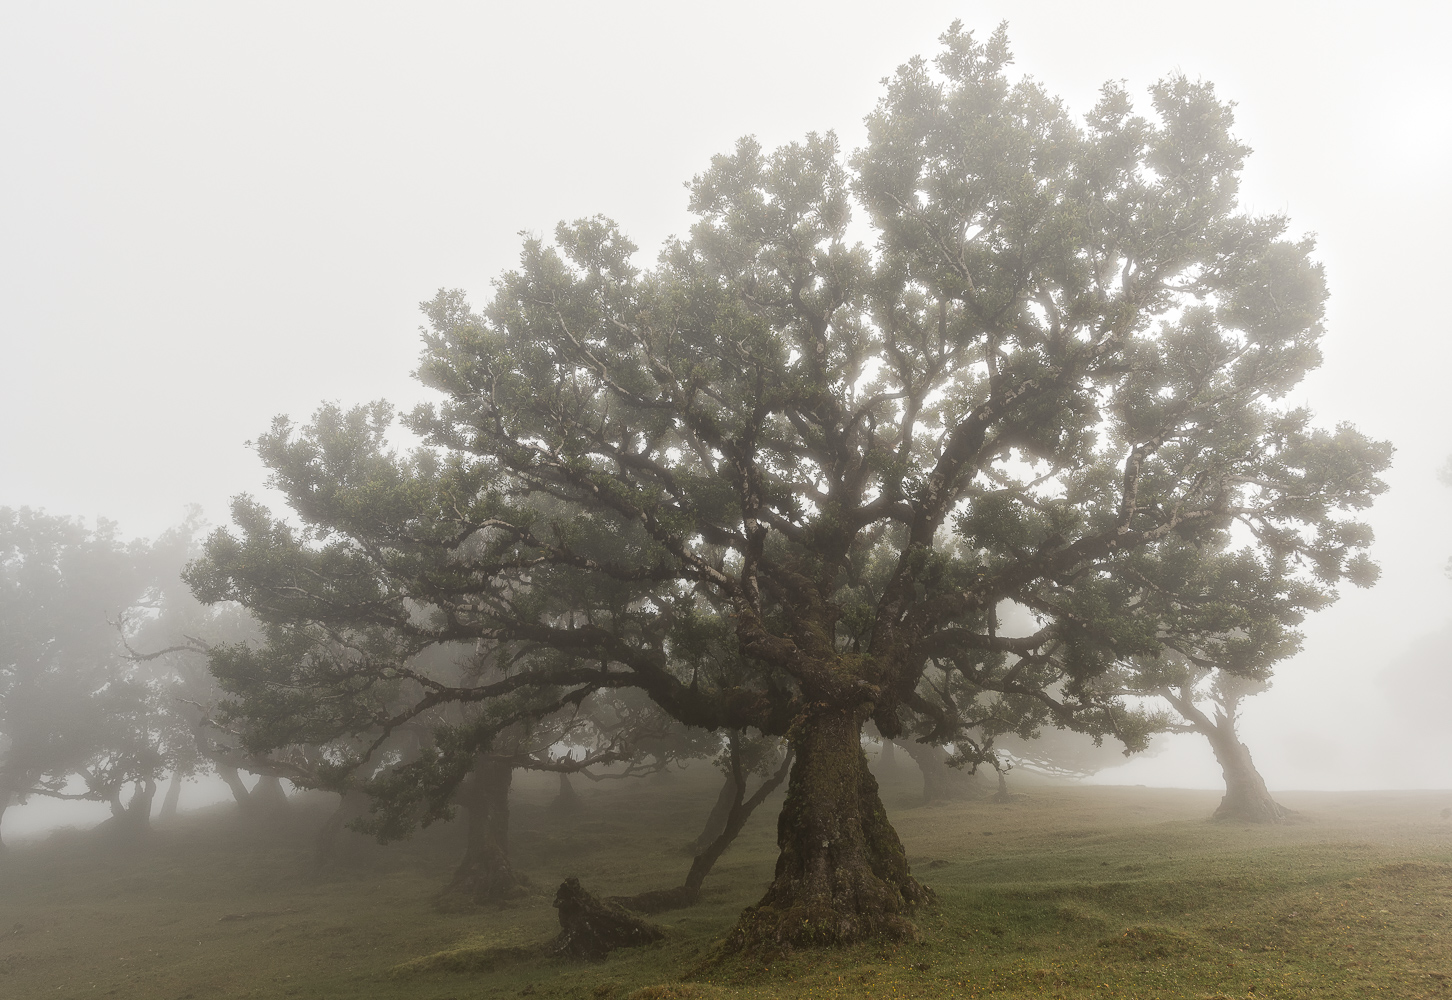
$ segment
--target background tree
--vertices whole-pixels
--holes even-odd
[[[158,778],[174,769],[185,749],[155,676],[128,654],[127,644],[147,618],[157,612],[170,554],[186,545],[193,527],[190,521],[153,542],[121,542],[114,524],[101,519],[93,530],[76,520],[27,509],[0,509],[0,750],[0,816],[12,797],[22,802],[31,795],[108,802],[115,827],[136,833],[148,827]]]
[[[1368,532],[1342,512],[1368,502],[1384,452],[1347,427],[1328,435],[1277,402],[1316,364],[1326,284],[1308,240],[1288,240],[1286,220],[1236,212],[1237,179],[1247,150],[1230,136],[1232,114],[1207,85],[1173,77],[1152,88],[1150,118],[1111,85],[1081,126],[1033,81],[1009,82],[1004,32],[981,43],[954,25],[937,60],[903,65],[868,121],[868,145],[845,163],[830,135],[768,152],[746,139],[691,183],[696,225],[644,273],[631,263],[636,248],[604,219],[559,226],[552,246],[533,238],[482,314],[452,292],[431,301],[420,379],[444,397],[406,419],[424,444],[404,457],[387,448],[388,409],[324,410],[304,429],[279,418],[258,448],[303,529],[297,530],[246,499],[233,507],[238,534],[216,533],[190,579],[204,598],[237,600],[278,629],[273,646],[224,663],[249,716],[319,712],[318,690],[395,682],[422,645],[467,640],[491,642],[510,668],[501,680],[431,694],[484,705],[476,725],[453,732],[449,752],[471,757],[506,726],[605,689],[637,688],[686,725],[786,736],[794,753],[774,882],[729,937],[728,947],[775,947],[911,933],[910,910],[932,896],[911,874],[860,747],[867,719],[888,739],[926,723],[930,742],[970,747],[977,713],[955,687],[1002,694],[1005,707],[1041,706],[1054,721],[1142,746],[1151,727],[1101,682],[1131,656],[1160,653],[1176,612],[1153,589],[1236,522],[1248,527],[1245,595],[1307,574],[1365,574]],[[846,243],[854,198],[878,235],[873,249]],[[1007,600],[1033,612],[1033,632],[1002,631],[996,611]]]

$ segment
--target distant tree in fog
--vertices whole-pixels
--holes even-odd
[[[166,710],[161,689],[150,672],[128,654],[127,641],[157,609],[169,553],[187,544],[189,525],[168,533],[155,543],[120,541],[114,524],[100,520],[93,530],[80,521],[28,509],[0,509],[0,816],[13,798],[22,802],[32,796],[107,802],[116,827],[134,832],[147,827],[158,780],[186,755],[185,739]]]
[[[869,117],[866,148],[845,159],[830,135],[766,152],[747,138],[691,183],[692,229],[642,272],[618,227],[600,218],[559,225],[552,241],[531,239],[482,312],[451,291],[430,301],[420,379],[444,397],[404,420],[423,442],[406,456],[389,448],[390,409],[324,407],[305,428],[279,418],[258,449],[296,517],[292,525],[247,498],[233,506],[237,533],[216,532],[190,578],[203,599],[240,601],[268,626],[268,646],[216,664],[249,719],[328,714],[340,691],[370,692],[417,684],[422,708],[457,700],[480,708],[472,722],[441,734],[440,750],[468,762],[509,727],[610,690],[636,689],[683,724],[785,737],[794,752],[773,884],[728,937],[728,948],[775,948],[914,934],[910,912],[932,896],[912,875],[860,748],[864,724],[983,758],[983,725],[1017,729],[1024,713],[1142,747],[1155,722],[1119,697],[1126,662],[1163,653],[1191,606],[1209,634],[1211,602],[1243,603],[1368,573],[1368,531],[1351,515],[1377,493],[1389,450],[1343,425],[1329,432],[1280,402],[1318,362],[1326,286],[1309,241],[1288,238],[1285,218],[1239,213],[1235,199],[1246,148],[1231,137],[1232,112],[1208,86],[1176,76],[1153,87],[1147,116],[1112,84],[1082,124],[1034,81],[1009,81],[1006,34],[980,42],[954,25],[937,59],[904,64]],[[425,646],[464,641],[487,644],[502,672],[465,685],[419,676],[408,664]],[[1239,527],[1247,534],[1234,588],[1186,571]],[[1029,631],[1001,628],[996,609],[1009,600],[1035,616]],[[873,248],[847,243],[854,201],[875,230]]]

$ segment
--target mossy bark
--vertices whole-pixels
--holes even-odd
[[[909,917],[913,909],[932,900],[932,891],[912,877],[900,840],[888,820],[860,743],[863,718],[857,712],[822,707],[801,718],[789,736],[795,756],[787,798],[778,822],[779,855],[773,882],[760,903],[744,912],[725,943],[728,951],[788,950],[794,947],[844,944],[873,937],[906,938],[917,934]]]
[[[508,858],[509,832],[509,796],[514,769],[511,764],[484,757],[479,760],[473,772],[461,787],[459,800],[466,814],[466,853],[450,883],[447,891],[466,895],[476,902],[497,902],[523,895],[527,882],[511,868]]]

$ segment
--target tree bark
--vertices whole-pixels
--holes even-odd
[[[508,861],[509,793],[514,769],[512,764],[481,756],[471,775],[461,787],[459,800],[466,813],[466,852],[446,891],[463,893],[476,902],[496,902],[523,895],[527,881],[512,869]]]
[[[727,951],[784,951],[796,946],[817,946],[847,943],[878,936],[901,938],[916,936],[909,911],[932,900],[932,891],[912,877],[901,843],[887,818],[860,742],[863,719],[858,712],[819,706],[795,723],[789,741],[795,755],[787,798],[778,822],[779,855],[774,880],[761,902],[745,911],[725,942]]]
[[[1228,720],[1216,719],[1219,724],[1202,731],[1208,738],[1225,779],[1226,791],[1214,814],[1214,819],[1268,824],[1281,823],[1290,812],[1274,801],[1262,777],[1254,765],[1248,748],[1241,742]]]
[[[161,822],[174,818],[178,810],[180,792],[183,779],[179,772],[174,771],[169,781],[166,794],[158,818]]]
[[[0,830],[3,830],[3,818],[12,800],[12,793],[7,790],[0,789]],[[4,851],[6,847],[3,837],[0,837],[0,852]]]

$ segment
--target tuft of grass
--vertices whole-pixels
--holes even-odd
[[[592,964],[559,959],[544,946],[558,931],[552,891],[569,874],[600,895],[626,895],[679,883],[690,860],[681,849],[696,833],[717,791],[714,771],[694,769],[653,782],[587,789],[583,815],[565,824],[550,815],[551,783],[520,781],[514,807],[514,860],[537,890],[503,908],[468,906],[447,913],[434,902],[462,852],[461,830],[445,825],[387,849],[354,837],[336,865],[320,871],[312,864],[311,835],[329,803],[295,801],[292,820],[272,829],[250,828],[226,808],[158,828],[149,842],[124,848],[83,832],[12,848],[0,861],[0,997],[187,998],[339,997],[480,1000],[521,996],[575,1000],[692,1000],[839,997],[881,1000],[991,997],[1285,998],[1452,997],[1452,823],[1440,816],[1447,793],[1304,793],[1279,796],[1306,821],[1271,829],[1208,822],[1216,793],[1134,788],[1022,786],[1027,795],[1007,804],[976,802],[921,806],[908,769],[884,782],[885,798],[917,873],[938,891],[939,904],[918,916],[919,941],[789,954],[768,962],[716,952],[741,909],[760,898],[775,864],[774,809],[765,805],[708,881],[699,906],[661,915],[666,940]]]

